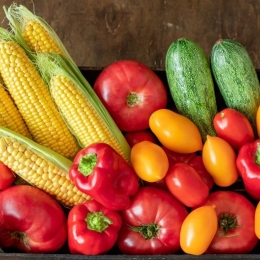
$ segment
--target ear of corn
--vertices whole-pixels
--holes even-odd
[[[69,177],[68,172],[72,164],[70,160],[51,150],[38,144],[35,142],[7,128],[0,126],[0,160],[10,168],[14,172],[30,184],[43,190],[51,195],[56,199],[67,207],[72,207],[92,198],[85,194],[84,194],[77,189]]]
[[[79,149],[78,143],[67,127],[57,109],[49,91],[48,87],[42,78],[35,65],[29,58],[23,48],[16,42],[10,38],[10,33],[0,27],[0,71],[3,81],[23,118],[32,136],[33,140],[69,158],[73,158]]]
[[[21,5],[12,4],[9,8],[4,7],[7,18],[10,22],[11,27],[15,34],[19,42],[28,53],[31,56],[29,49],[35,54],[32,58],[34,61],[41,53],[45,54],[49,52],[42,49],[48,50],[55,59],[58,60],[59,65],[66,74],[65,76],[59,77],[48,82],[49,86],[54,86],[54,82],[66,82],[70,84],[73,82],[73,91],[78,94],[75,96],[84,100],[84,106],[87,106],[83,110],[83,104],[80,105],[81,122],[73,122],[77,118],[72,114],[71,119],[67,114],[70,108],[68,106],[74,96],[66,96],[62,104],[61,105],[62,99],[56,95],[56,103],[59,107],[59,109],[71,130],[84,147],[92,141],[102,141],[111,144],[125,159],[129,161],[130,153],[130,147],[120,130],[98,97],[95,92],[81,72],[76,64],[70,56],[64,45],[55,32],[43,19],[30,12],[27,8]],[[45,44],[48,46],[39,48],[31,43],[36,42],[40,39],[32,39],[35,37],[30,37],[30,41],[26,35],[36,35],[25,26],[33,22],[39,29],[38,34],[47,32],[48,36]],[[59,51],[54,51],[47,47],[52,45],[55,42],[59,49]],[[43,67],[38,64],[40,71],[44,70],[50,72],[52,69],[46,69],[48,66]],[[52,90],[52,96],[55,97],[55,91],[59,89]],[[95,121],[90,115],[91,113],[95,114]],[[80,100],[75,100],[75,102],[82,102]],[[31,29],[36,28],[36,26],[29,28]],[[69,74],[70,79],[66,79]],[[84,117],[88,119],[84,122]],[[88,130],[85,126],[89,126]],[[66,95],[64,92],[62,96]],[[85,134],[82,133],[86,130]]]
[[[4,9],[6,16],[10,23],[12,29],[19,38],[20,42],[22,40],[26,42],[31,51],[39,53],[51,53],[53,52],[69,56],[68,52],[62,43],[54,30],[40,17],[34,14],[30,11],[24,6],[13,3],[7,9],[4,5]]]
[[[0,84],[0,125],[10,129],[23,135],[31,139],[31,135],[21,115],[11,97],[2,84]]]
[[[65,63],[62,67],[62,59],[59,59],[60,56],[46,55],[38,54],[37,56],[36,63],[44,78],[48,83],[51,94],[56,104],[68,125],[68,126],[74,134],[83,147],[85,147],[95,142],[105,142],[111,146],[128,161],[129,155],[127,148],[127,145],[122,145],[125,139],[120,140],[120,135],[123,136],[120,131],[116,137],[113,132],[113,131],[98,111],[96,105],[90,97],[91,97],[84,88],[69,72],[69,68],[64,69]]]

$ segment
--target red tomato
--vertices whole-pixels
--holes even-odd
[[[152,132],[148,130],[142,130],[138,131],[134,131],[125,133],[125,135],[124,135],[127,141],[130,146],[131,147],[132,147],[137,143],[141,142],[142,141],[149,141],[155,143],[157,142],[156,138]]]
[[[187,207],[196,207],[200,205],[205,201],[209,194],[209,189],[207,185],[193,167],[185,163],[178,163],[171,166],[167,173],[165,178],[167,186],[170,192],[180,201]]]
[[[163,146],[162,147],[162,148],[165,152],[168,158],[170,166],[171,165],[180,162],[189,163],[189,161],[196,157],[196,153],[195,152],[191,153],[180,153],[172,151]]]
[[[206,169],[204,165],[203,160],[201,155],[196,155],[196,156],[190,159],[188,163],[189,165],[193,167],[200,176],[202,179],[207,185],[210,191],[212,189],[214,185],[214,181],[212,177]]]
[[[8,167],[2,162],[0,162],[0,190],[4,190],[5,189],[13,184],[16,178],[16,176],[9,167]]]
[[[118,126],[122,131],[134,131],[148,129],[149,127],[149,116],[155,111],[161,108],[165,108],[167,104],[167,91],[161,79],[149,68],[145,65],[137,61],[129,60],[121,60],[111,64],[103,70],[94,83],[94,90]]]
[[[203,180],[207,185],[209,189],[210,190],[211,190],[214,184],[214,181],[212,177],[208,172],[205,167],[203,163],[202,156],[195,153],[196,152],[192,153],[185,154],[174,152],[162,146],[162,147],[166,154],[168,158],[170,166],[179,162],[181,162],[186,163],[193,167],[201,177]]]
[[[0,193],[0,246],[4,248],[13,247],[25,252],[32,253],[48,253],[55,252],[63,246],[67,239],[67,222],[65,213],[60,205],[53,197],[41,190],[35,187],[27,185],[15,185],[6,189]]]
[[[203,205],[214,205],[218,216],[218,224],[219,222],[218,230],[212,242],[208,248],[206,252],[208,253],[225,254],[242,254],[251,252],[257,244],[258,240],[255,233],[255,219],[254,221],[255,213],[255,206],[243,195],[233,191],[216,191],[209,195],[206,201]]]
[[[238,151],[241,146],[246,143],[251,142],[254,140],[254,132],[252,127],[247,117],[238,111],[234,109],[230,108],[226,108],[216,114],[213,120],[213,124],[215,129],[218,136],[225,140],[232,146],[234,150]]]
[[[176,199],[168,192],[154,187],[142,187],[134,197],[133,196],[132,202],[129,208],[121,212],[122,216],[123,224],[118,237],[118,247],[123,254],[139,255],[172,254],[180,250],[180,232],[181,226],[188,213],[187,209]]]

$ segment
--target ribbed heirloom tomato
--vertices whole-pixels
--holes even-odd
[[[49,194],[33,186],[27,185],[14,185],[0,192],[0,246],[3,248],[16,248],[24,252],[31,253],[50,253],[58,251],[65,243],[67,239],[67,220],[66,215],[61,205]]]
[[[137,61],[131,60],[119,60],[106,67],[97,78],[94,85],[94,89],[97,95],[107,109],[118,126],[121,131],[136,131],[150,128],[148,123],[151,113],[161,108],[165,108],[167,103],[167,94],[166,89],[161,79],[147,66]]]
[[[218,230],[209,246],[206,251],[206,253],[215,254],[241,254],[250,253],[256,245],[258,241],[255,232],[254,227],[254,223],[259,222],[259,219],[255,219],[255,207],[253,203],[247,199],[247,197],[237,192],[220,190],[214,192],[209,195],[203,206],[214,206],[218,217]]]
[[[188,213],[187,209],[176,199],[168,192],[154,187],[142,187],[133,198],[129,208],[121,212],[123,222],[118,238],[118,247],[123,254],[140,255],[171,254],[178,252],[180,249],[180,230],[183,222]]]

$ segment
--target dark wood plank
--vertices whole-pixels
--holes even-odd
[[[34,0],[34,7],[35,13],[45,19],[55,30],[76,62],[80,67],[93,68],[103,68],[115,60],[124,59],[136,59],[155,69],[164,69],[165,56],[170,43],[181,37],[187,37],[197,42],[205,51],[208,57],[213,44],[220,38],[231,38],[243,44],[250,54],[256,68],[260,69],[260,0],[141,0],[54,0],[48,1]],[[17,0],[16,3],[25,5],[32,11],[33,6],[29,0]],[[9,6],[13,1],[9,0],[0,0],[0,6],[5,5]],[[4,19],[4,12],[0,10],[0,20]],[[1,25],[6,26],[6,22]]]

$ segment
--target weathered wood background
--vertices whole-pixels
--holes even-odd
[[[16,4],[23,4],[43,18],[54,28],[78,66],[88,68],[103,68],[115,60],[124,59],[136,59],[155,69],[163,70],[166,52],[170,44],[178,38],[187,37],[197,42],[205,51],[208,57],[213,44],[220,38],[231,38],[243,44],[250,54],[256,68],[260,69],[260,0],[34,0],[34,6],[30,0],[16,0]],[[0,17],[3,27],[7,27],[4,11],[0,7]],[[14,1],[8,0],[0,0],[0,6],[4,5],[8,6]]]

